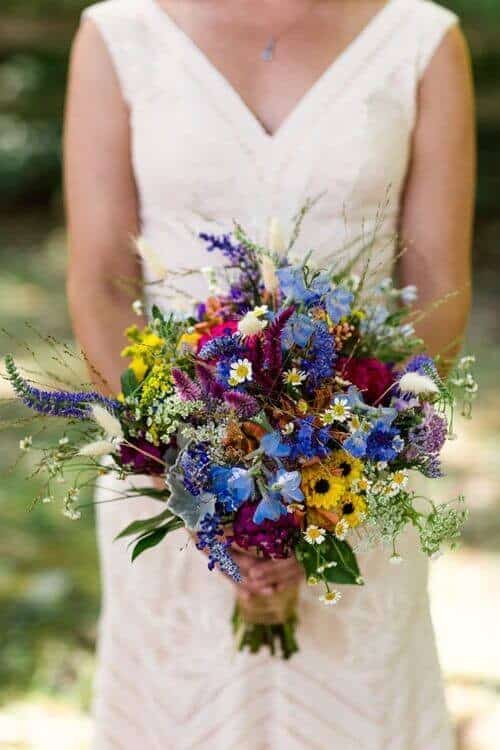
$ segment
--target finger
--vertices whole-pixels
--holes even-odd
[[[258,566],[254,566],[249,572],[249,573],[253,579],[261,583],[271,583],[281,579],[283,576],[287,576],[292,571],[297,571],[298,565],[295,559],[290,559],[288,560],[272,561],[266,562]]]

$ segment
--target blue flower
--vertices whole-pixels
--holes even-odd
[[[297,471],[293,471],[289,472],[284,469],[279,469],[276,473],[271,485],[273,491],[279,492],[285,501],[290,502],[298,502],[300,503],[304,501],[304,496],[300,488],[301,482],[301,474]]]
[[[309,390],[314,390],[325,379],[332,375],[336,358],[335,345],[333,337],[330,333],[327,325],[322,321],[314,323],[314,331],[307,357],[304,357],[301,361],[301,367],[308,375],[307,385]]]
[[[260,442],[260,446],[266,455],[273,458],[284,458],[289,456],[291,451],[290,445],[283,441],[281,433],[277,430],[265,435]]]
[[[276,274],[279,280],[281,291],[288,300],[298,302],[305,302],[309,294],[305,284],[303,271],[302,267],[297,267],[287,266],[276,270]]]
[[[326,309],[333,323],[338,323],[342,318],[348,316],[351,310],[351,306],[354,299],[354,293],[347,289],[342,287],[337,287],[328,294],[325,299]]]
[[[343,448],[355,458],[362,458],[366,455],[367,445],[367,439],[366,434],[359,430],[346,439],[343,444]]]
[[[314,331],[314,323],[306,314],[294,314],[287,323],[282,333],[282,346],[287,350],[291,348],[294,344],[301,348],[306,347]]]
[[[229,550],[231,546],[231,542],[222,540],[224,533],[220,523],[220,517],[216,514],[206,514],[200,523],[199,529],[197,533],[198,539],[197,548],[201,550],[207,550],[208,554],[208,566],[209,570],[213,570],[217,564],[221,570],[233,580],[238,583],[242,581],[241,573],[238,566],[229,554]]]
[[[252,476],[248,470],[238,467],[229,468],[218,466],[214,466],[211,471],[211,477],[213,490],[217,497],[218,501],[222,503],[227,512],[235,511],[246,501],[250,498],[254,490],[254,481]]]
[[[383,305],[375,305],[370,311],[368,316],[363,320],[361,322],[360,329],[362,333],[375,333],[381,329],[389,316],[389,310]]]
[[[374,425],[367,437],[366,452],[367,457],[374,461],[392,461],[396,456],[398,451],[394,448],[395,438],[400,435],[396,429],[379,420]]]
[[[274,521],[278,520],[281,515],[285,515],[287,512],[286,508],[282,502],[280,493],[271,491],[271,492],[264,494],[255,511],[253,518],[253,522],[256,524],[260,524],[266,519]]]
[[[326,457],[330,451],[329,445],[331,438],[330,430],[328,427],[314,428],[314,417],[307,417],[297,421],[297,425],[298,429],[290,436],[292,447],[290,457],[294,459],[301,457],[309,458],[320,457]]]

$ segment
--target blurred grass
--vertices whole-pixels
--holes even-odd
[[[500,711],[500,657],[495,629],[500,613],[500,597],[494,598],[500,579],[500,464],[497,457],[500,434],[500,331],[498,325],[500,198],[500,1],[496,0],[450,0],[447,4],[462,15],[473,52],[478,95],[480,173],[475,265],[476,296],[469,337],[470,349],[478,354],[481,392],[473,422],[462,427],[459,443],[450,445],[447,463],[450,474],[439,491],[443,498],[464,491],[473,509],[462,551],[437,564],[433,578],[436,621],[441,652],[450,687],[450,698],[464,750],[496,750],[500,745],[500,729],[494,718]],[[19,437],[37,428],[30,424],[0,434],[0,513],[2,528],[0,567],[0,702],[7,713],[0,712],[0,747],[31,750],[87,747],[67,729],[66,744],[58,744],[57,732],[68,720],[81,721],[79,711],[88,709],[99,598],[99,584],[92,511],[86,512],[78,523],[63,517],[60,501],[25,512],[38,490],[37,480],[25,480],[30,461],[17,465]],[[60,185],[60,141],[68,47],[81,8],[88,3],[77,0],[3,0],[0,12],[0,214],[1,235],[0,321],[14,337],[1,337],[0,354],[11,350],[21,359],[29,356],[20,342],[29,340],[40,360],[52,367],[51,350],[25,323],[67,342],[71,337],[64,294],[65,254]],[[1,399],[5,394],[0,382],[0,414],[12,408]],[[29,740],[22,727],[35,727]],[[42,736],[43,716],[46,721],[46,740]],[[88,729],[82,725],[79,739]]]

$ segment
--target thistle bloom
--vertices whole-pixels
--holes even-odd
[[[398,383],[399,390],[404,394],[409,393],[416,395],[430,395],[439,393],[439,388],[430,376],[416,372],[406,372],[400,379]]]

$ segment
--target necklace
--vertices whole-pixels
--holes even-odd
[[[267,62],[273,61],[279,40],[281,39],[296,27],[312,10],[316,5],[316,0],[312,0],[310,4],[302,14],[291,23],[286,26],[279,34],[272,34],[269,38],[267,43],[261,53],[261,59]]]

